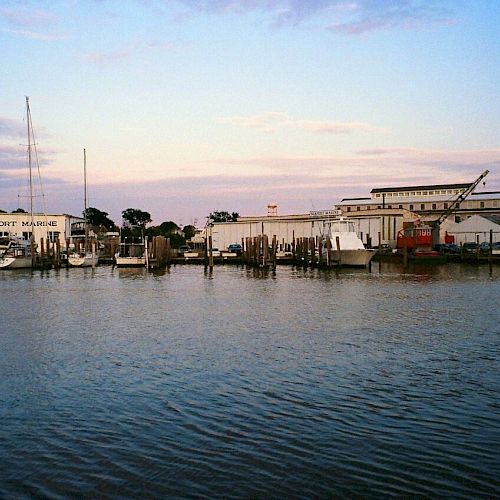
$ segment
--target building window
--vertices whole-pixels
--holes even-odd
[[[60,233],[61,232],[55,231],[49,231],[48,233],[48,237],[50,241],[50,242],[55,243],[59,237]]]
[[[425,210],[425,204],[421,204],[420,207],[421,210]]]
[[[432,205],[432,209],[435,210],[436,210],[437,206],[436,203],[433,203]]]
[[[389,206],[387,208],[391,209],[392,207],[392,205],[388,205]]]
[[[360,211],[360,206],[355,207],[357,208],[357,211]]]
[[[444,209],[447,209],[448,208],[448,204],[446,201],[443,206],[444,206]]]
[[[401,203],[399,206],[399,209],[403,209],[403,205]]]
[[[414,208],[413,204],[410,204],[409,206],[409,210],[412,211]]]
[[[481,201],[480,204],[480,208],[485,208],[485,204],[484,201]]]
[[[347,212],[350,212],[351,211],[351,207],[347,207]]]

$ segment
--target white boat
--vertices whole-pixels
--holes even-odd
[[[89,240],[89,234],[87,218],[87,187],[86,164],[86,151],[84,148],[84,200],[85,238],[83,251],[78,251],[68,254],[68,262],[71,267],[95,267],[98,263],[98,254],[95,249],[95,243],[92,244],[94,248],[89,248],[91,244]]]
[[[332,260],[343,266],[360,267],[367,267],[377,250],[370,249],[366,249],[362,241],[357,234],[354,228],[354,224],[347,220],[341,218],[329,221],[325,223],[326,237],[330,239],[332,255]]]
[[[11,269],[32,268],[32,261],[31,244],[30,240],[27,240],[15,237],[10,237],[4,245],[0,245],[0,269]]]
[[[69,265],[75,267],[95,267],[98,263],[98,256],[96,252],[89,251],[84,253],[83,252],[70,254],[68,258]]]
[[[144,243],[121,243],[120,246],[119,252],[115,254],[115,262],[116,266],[121,267],[147,267],[146,248]]]

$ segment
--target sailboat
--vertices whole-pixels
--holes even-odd
[[[68,262],[70,266],[77,267],[95,267],[98,262],[98,255],[95,249],[95,243],[92,244],[93,248],[90,247],[91,243],[89,239],[89,231],[87,217],[87,186],[86,163],[86,151],[84,148],[84,214],[85,236],[83,252],[77,251],[68,255]]]
[[[29,183],[30,213],[31,232],[28,239],[17,237],[19,236],[9,236],[7,240],[0,245],[0,269],[11,269],[30,268],[34,267],[36,260],[36,244],[34,238],[34,212],[33,201],[34,197],[33,190],[32,163],[32,147],[35,145],[29,101],[29,97],[26,97],[26,107],[27,127],[28,143],[27,147],[28,159]]]

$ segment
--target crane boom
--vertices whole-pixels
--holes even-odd
[[[449,214],[453,212],[461,202],[465,200],[472,192],[475,188],[481,181],[489,172],[489,170],[485,170],[468,188],[457,196],[457,197],[452,203],[449,208],[440,215],[440,217],[433,222],[434,227],[439,227],[443,221],[447,218]]]

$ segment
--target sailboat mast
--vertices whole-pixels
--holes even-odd
[[[88,236],[89,230],[88,232],[87,210],[87,184],[86,163],[86,151],[85,147],[83,151],[84,153],[84,206],[85,240],[85,251],[88,251]]]
[[[28,146],[27,144],[28,158],[29,182],[30,213],[31,231],[30,242],[31,252],[32,266],[33,268],[35,263],[34,226],[33,199],[33,188],[32,167],[32,163],[31,138],[32,134],[31,129],[31,117],[29,101],[29,97],[26,95],[26,104],[27,124]]]

